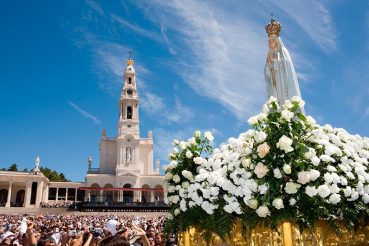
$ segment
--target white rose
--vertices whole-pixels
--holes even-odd
[[[171,202],[175,204],[177,204],[178,203],[180,199],[178,195],[173,196],[171,198]]]
[[[197,130],[197,132],[196,130],[194,134],[195,138],[199,138],[201,135],[201,131]]]
[[[187,148],[187,143],[183,141],[182,140],[179,144],[179,147],[183,150]]]
[[[256,116],[252,116],[254,117],[250,117],[248,121],[248,124],[252,125],[256,125],[258,122],[258,120]]]
[[[293,96],[291,100],[293,102],[299,103],[298,104],[299,107],[303,107],[305,104],[305,103],[301,98],[297,96]]]
[[[276,209],[280,209],[284,208],[283,200],[281,198],[277,198],[273,200],[272,204]]]
[[[185,178],[189,180],[193,180],[193,175],[190,171],[184,170],[183,169],[182,174]],[[174,176],[173,179],[174,181]]]
[[[308,186],[305,188],[305,192],[308,196],[312,197],[316,196],[318,192],[317,189],[313,186]]]
[[[283,107],[287,109],[291,109],[293,105],[292,104],[290,100],[286,100],[283,106]]]
[[[264,120],[265,118],[266,120],[267,115],[263,113],[261,113],[256,116],[258,121],[260,122]]]
[[[167,213],[166,216],[166,217],[168,220],[172,220],[173,219],[173,215],[171,213]]]
[[[364,194],[362,197],[363,202],[366,204],[368,204],[369,202],[369,194]]]
[[[173,177],[173,181],[176,183],[179,183],[180,181],[180,177],[178,175],[174,175]]]
[[[309,116],[308,117],[307,115],[306,120],[307,125],[315,125],[316,123],[315,119],[313,117]]]
[[[287,194],[293,194],[297,193],[297,191],[300,186],[300,185],[293,182],[287,182],[285,187],[284,190],[285,190]]]
[[[310,170],[310,179],[311,181],[315,181],[320,175],[320,172],[317,170],[314,169]]]
[[[267,143],[262,143],[264,144],[259,145],[257,148],[258,155],[260,158],[264,158],[269,152],[270,148]]]
[[[315,149],[311,148],[309,148],[309,151],[305,152],[304,155],[306,159],[311,160],[315,155],[316,157],[316,153]]]
[[[195,137],[191,137],[193,138],[188,139],[188,143],[191,145],[197,145],[197,143]]]
[[[266,217],[270,215],[270,212],[267,206],[260,206],[257,210],[256,208],[256,213],[257,213],[259,217]]]
[[[325,198],[330,194],[330,190],[328,186],[324,184],[325,185],[321,185],[318,187],[318,191],[319,195],[323,198]]]
[[[191,151],[187,150],[186,152],[186,156],[187,158],[191,158],[193,155]]]
[[[310,180],[310,172],[306,171],[302,171],[298,173],[298,178],[297,182],[301,184],[305,184],[309,182]]]
[[[311,160],[313,165],[316,166],[318,166],[321,160],[316,156],[314,156]]]
[[[180,214],[180,210],[179,209],[175,209],[174,212],[175,217],[176,215]]]
[[[254,137],[256,142],[259,143],[264,142],[267,137],[267,134],[266,133],[262,131],[258,131],[258,133],[257,131]]]
[[[248,168],[250,166],[251,160],[250,158],[245,158],[247,159],[242,159],[242,165],[244,168]]]
[[[173,178],[173,175],[169,172],[165,174],[164,179],[169,181],[170,180]]]
[[[284,173],[289,174],[291,174],[291,166],[287,164],[284,164],[283,169]]]
[[[203,163],[204,159],[201,157],[195,157],[193,160],[195,164],[200,165]]]
[[[259,162],[255,167],[254,172],[257,176],[259,178],[260,178],[264,177],[269,170],[268,167],[263,164],[264,163]]]
[[[338,194],[335,193],[331,195],[329,199],[329,202],[333,204],[336,204],[340,202],[341,200],[341,196]]]
[[[333,182],[333,179],[330,173],[326,173],[325,172],[324,177],[325,182],[329,184]]]
[[[293,140],[284,135],[279,139],[279,140],[276,145],[279,149],[286,151],[284,152],[287,153],[293,151],[293,148],[291,146],[293,142]]]
[[[179,144],[179,141],[176,139],[174,139],[172,143],[173,146],[175,146]]]
[[[211,142],[212,140],[213,142],[214,138],[211,132],[210,131],[206,131],[204,134],[204,137]]]
[[[262,186],[261,184],[258,188],[259,193],[263,195],[264,193],[265,195],[268,190],[268,186],[264,184]]]
[[[167,165],[163,165],[162,168],[164,171],[165,173],[169,168],[169,166]]]
[[[286,109],[282,111],[281,114],[281,118],[282,118],[289,122],[293,117],[294,115],[294,113]]]
[[[168,193],[172,193],[175,192],[175,187],[173,186],[169,186],[167,187]]]
[[[274,177],[278,179],[282,178],[282,175],[279,169],[277,168],[273,170],[274,176]]]
[[[256,209],[258,205],[258,201],[255,199],[250,199],[249,201],[248,199],[247,206],[253,209]]]
[[[190,183],[186,181],[182,183],[182,188],[187,189],[188,189],[190,184],[188,184]]]
[[[292,198],[289,200],[289,204],[292,206],[294,206],[296,203],[296,199]]]

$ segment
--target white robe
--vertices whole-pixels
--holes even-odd
[[[288,50],[284,46],[280,38],[278,38],[278,50],[273,54],[273,58],[272,63],[269,63],[268,58],[265,65],[265,76],[267,93],[268,97],[273,96],[277,99],[280,105],[283,105],[285,101],[290,99],[294,96],[298,96],[301,97],[301,95],[294,67],[290,56]],[[302,107],[301,112],[304,113],[304,109]],[[274,75],[274,83],[273,80],[273,73]]]

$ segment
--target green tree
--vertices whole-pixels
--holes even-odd
[[[29,172],[28,168],[24,168],[23,171],[24,172]]]
[[[18,171],[18,167],[16,163],[13,163],[8,169],[7,171]]]
[[[66,182],[71,181],[67,179],[63,173],[58,173],[58,172],[47,167],[40,167],[40,171],[51,181],[62,182]]]

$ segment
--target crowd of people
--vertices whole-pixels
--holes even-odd
[[[69,208],[73,203],[74,205],[74,202],[68,201],[58,201],[60,202],[48,203],[42,202],[40,203],[40,207],[45,208]]]
[[[0,215],[0,246],[6,245],[17,246],[90,246],[120,246],[174,246],[178,244],[175,235],[164,235],[163,231],[163,227],[165,219],[164,216],[152,217],[153,218],[132,216],[72,214],[56,215],[45,214],[43,215]]]

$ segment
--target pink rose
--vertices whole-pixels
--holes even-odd
[[[267,143],[262,143],[264,144],[259,145],[257,148],[258,155],[260,158],[264,158],[269,152],[270,148]]]
[[[255,167],[254,172],[257,176],[259,178],[263,178],[269,170],[268,167],[263,164],[264,163],[259,162]]]

